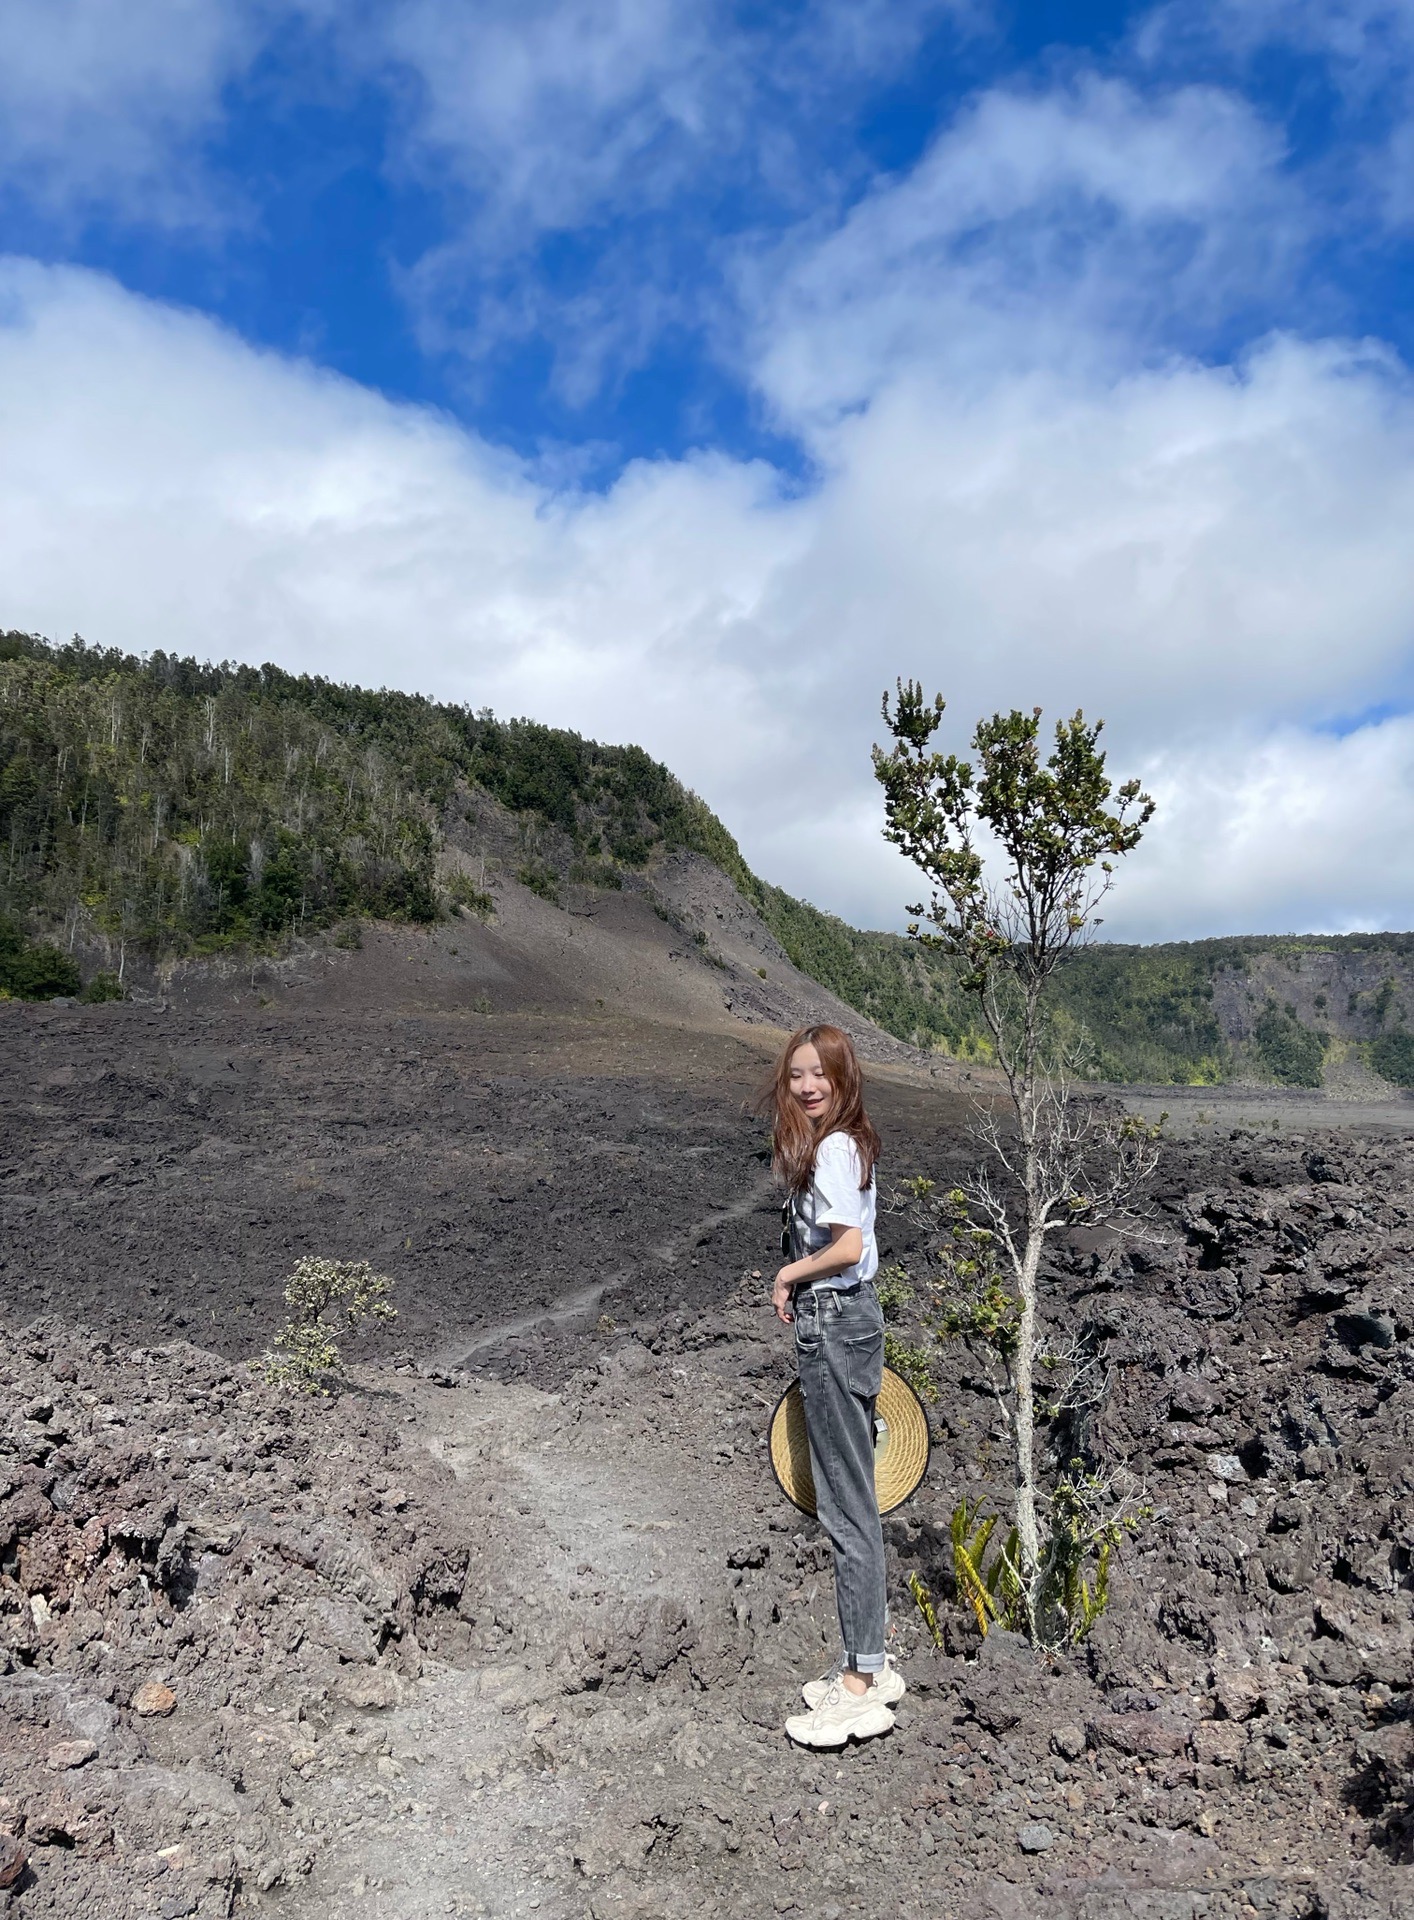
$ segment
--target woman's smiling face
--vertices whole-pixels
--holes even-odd
[[[829,1106],[832,1094],[832,1086],[825,1073],[816,1046],[806,1043],[797,1048],[790,1058],[790,1093],[813,1122],[823,1115]]]

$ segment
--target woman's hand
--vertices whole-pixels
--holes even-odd
[[[772,1305],[777,1318],[784,1324],[791,1325],[795,1317],[791,1309],[795,1283],[795,1264],[780,1268],[775,1278],[772,1289]]]

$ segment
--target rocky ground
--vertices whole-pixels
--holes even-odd
[[[892,1736],[841,1756],[797,1753],[779,1731],[799,1679],[828,1665],[835,1630],[826,1549],[771,1482],[762,1433],[791,1370],[788,1342],[762,1306],[776,1230],[758,1126],[743,1110],[770,1041],[739,1029],[652,1031],[617,1014],[390,1009],[288,993],[267,1008],[249,1004],[0,1010],[0,1299],[0,1875],[17,1916],[269,1914],[559,1916],[767,1915],[1330,1920],[1414,1914],[1414,1562],[1414,1142],[1369,1130],[1203,1129],[1168,1148],[1156,1190],[1160,1244],[1130,1255],[1093,1243],[1063,1248],[1048,1282],[1049,1309],[1106,1342],[1112,1382],[1094,1444],[1143,1477],[1154,1514],[1124,1558],[1109,1611],[1076,1654],[1048,1665],[996,1631],[983,1643],[952,1595],[948,1519],[960,1497],[1002,1498],[1005,1462],[990,1402],[961,1350],[939,1358],[935,1453],[924,1489],[887,1522],[895,1644],[911,1685]],[[307,1251],[368,1258],[395,1277],[401,1318],[390,1337],[355,1348],[348,1389],[326,1402],[277,1393],[247,1367],[280,1322],[279,1287],[293,1257]],[[875,1075],[890,1175],[954,1173],[967,1155],[960,1096],[898,1068]],[[936,1596],[944,1643],[935,1649],[906,1585],[915,1571]]]

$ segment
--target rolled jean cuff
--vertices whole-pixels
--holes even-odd
[[[855,1671],[864,1674],[877,1674],[885,1671],[886,1655],[882,1651],[876,1654],[848,1654],[847,1665]]]

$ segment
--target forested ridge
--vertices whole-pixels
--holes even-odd
[[[963,1058],[987,1058],[984,1030],[950,960],[896,935],[859,930],[758,879],[708,806],[638,746],[605,746],[564,730],[388,690],[372,691],[266,666],[208,664],[159,652],[144,657],[10,632],[0,637],[0,992],[35,997],[80,990],[78,957],[102,950],[107,964],[88,992],[111,993],[131,951],[155,958],[276,944],[359,916],[428,923],[453,906],[436,873],[447,807],[480,787],[528,825],[556,828],[573,878],[612,887],[668,849],[689,848],[715,861],[759,912],[794,964],[898,1037]],[[1055,1024],[1093,1076],[1114,1081],[1217,1083],[1239,1076],[1318,1086],[1332,1060],[1353,1058],[1398,1083],[1414,1084],[1414,935],[1358,934],[1335,938],[1255,936],[1150,947],[1095,945],[1073,956],[1056,981]],[[556,876],[530,866],[520,876],[554,895]]]
[[[0,906],[32,930],[43,929],[67,950],[89,933],[154,954],[205,953],[322,928],[351,915],[426,923],[441,911],[435,876],[442,814],[460,786],[482,786],[515,813],[531,814],[568,834],[588,873],[611,883],[618,869],[643,867],[658,846],[690,846],[740,869],[740,854],[706,807],[639,747],[602,747],[568,732],[386,690],[374,692],[264,666],[208,665],[158,652],[142,659],[77,643],[58,647],[12,632],[0,639]]]

